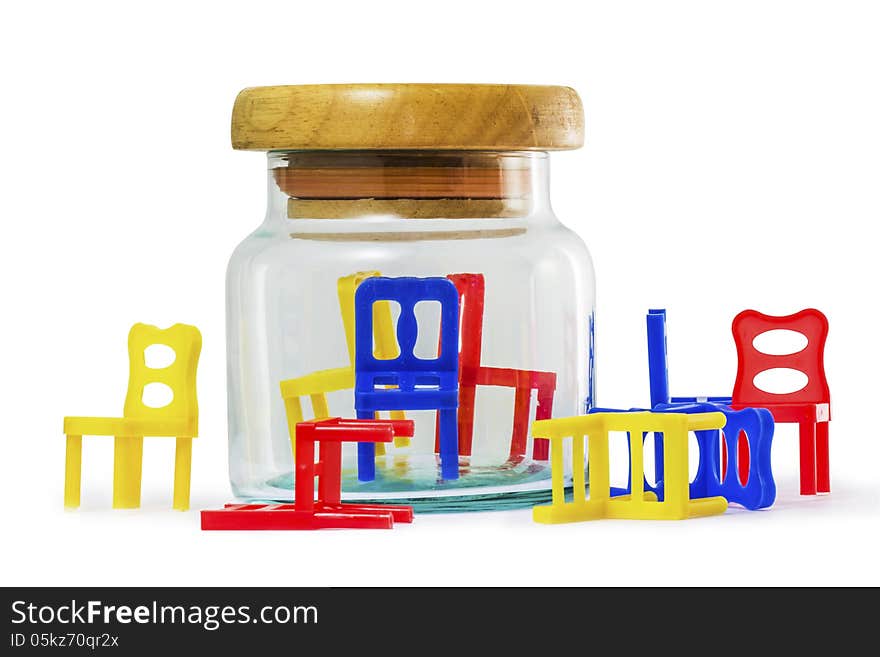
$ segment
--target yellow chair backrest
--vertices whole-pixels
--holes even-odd
[[[124,409],[124,417],[152,420],[183,420],[187,422],[190,436],[197,436],[198,410],[196,391],[196,373],[201,347],[201,334],[196,327],[178,323],[165,330],[150,325],[138,323],[131,328],[128,341],[130,364],[129,383]],[[172,390],[173,398],[167,405],[157,408],[146,405],[143,400],[144,388],[151,383],[163,384]],[[174,351],[174,361],[163,368],[151,368],[146,365],[146,349],[153,345],[165,345]]]
[[[340,310],[345,332],[348,351],[350,359],[350,365],[354,368],[355,354],[355,294],[359,284],[368,278],[382,276],[380,271],[363,271],[343,277],[338,280],[338,293]],[[373,315],[375,331],[376,351],[376,357],[382,359],[394,359],[400,354],[395,335],[390,303],[385,299],[374,304]]]

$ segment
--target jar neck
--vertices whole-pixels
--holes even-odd
[[[324,220],[353,220],[372,223],[393,220],[441,220],[449,230],[459,230],[459,220],[523,223],[526,219],[552,215],[549,204],[549,159],[545,152],[403,151],[277,151],[268,153],[269,175],[269,222],[294,222],[304,231],[310,231],[308,223]]]

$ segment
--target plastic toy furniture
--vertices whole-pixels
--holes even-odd
[[[448,275],[447,278],[455,285],[459,299],[459,313],[461,344],[459,352],[459,386],[458,437],[459,455],[470,456],[472,449],[475,409],[476,383],[476,370],[480,367],[481,358],[484,303],[484,278],[482,274],[460,273]],[[435,437],[435,452],[439,452],[439,421]],[[443,348],[441,338],[439,350]]]
[[[740,474],[728,476],[722,461],[719,443],[719,431],[715,429],[695,431],[700,454],[697,474],[688,491],[691,499],[720,496],[749,510],[755,510],[771,506],[775,500],[776,488],[772,473],[770,456],[774,427],[772,415],[765,409],[747,408],[737,411],[725,406],[709,403],[688,404],[659,404],[652,411],[657,412],[690,414],[719,412],[726,416],[722,434],[729,453],[733,454],[730,472]],[[664,500],[664,488],[661,471],[654,486],[645,480],[644,489],[655,494],[659,500]],[[753,454],[749,464],[744,470],[738,462],[738,450],[734,449],[737,444],[745,445],[745,452]],[[612,497],[630,494],[631,478],[625,488],[611,488]],[[662,440],[655,440],[655,449],[663,450]],[[745,436],[746,444],[741,442],[741,435]],[[603,410],[600,412],[624,412]]]
[[[355,292],[361,282],[367,278],[382,276],[380,271],[359,272],[342,278],[338,281],[338,292],[341,315],[343,321],[352,372],[354,367],[355,359]],[[399,353],[394,332],[394,327],[390,305],[386,300],[374,304],[375,342],[376,355],[380,358],[395,358]],[[393,443],[397,447],[407,447],[410,443],[410,436],[395,436]],[[405,412],[400,411],[392,411],[388,414],[392,420],[406,420]],[[385,443],[375,443],[377,455],[385,454]],[[353,384],[347,387],[353,388]],[[378,412],[375,417],[379,418]]]
[[[651,409],[660,404],[679,404],[710,403],[730,406],[731,397],[713,396],[671,397],[669,392],[666,317],[666,309],[649,309],[646,317]],[[739,476],[744,477],[749,468],[749,448],[741,442],[738,462],[743,469]],[[655,442],[655,465],[658,474],[662,468],[662,452],[659,445]],[[722,445],[722,471],[726,473],[727,463],[727,450],[725,441]]]
[[[824,348],[828,330],[828,319],[817,309],[806,309],[792,315],[777,317],[765,315],[753,310],[745,310],[735,317],[731,326],[738,356],[738,369],[733,391],[732,406],[736,408],[760,406],[768,409],[777,423],[798,423],[800,430],[800,493],[806,495],[830,491],[828,424],[830,420],[830,394],[824,370]],[[784,329],[801,333],[807,340],[807,344],[800,352],[784,355],[773,355],[760,352],[753,346],[756,336],[775,329]],[[788,368],[798,370],[807,376],[808,383],[799,390],[783,394],[770,393],[757,387],[754,381],[757,374],[775,368]]]
[[[350,365],[346,367],[324,370],[281,382],[280,387],[285,406],[292,451],[295,457],[295,432],[297,424],[305,419],[300,398],[310,396],[313,414],[316,419],[329,417],[329,411],[326,398],[327,393],[354,388],[354,303],[355,291],[362,281],[381,274],[374,271],[356,273],[340,278],[337,283],[340,311],[346,336]],[[381,358],[392,358],[398,353],[394,335],[390,305],[386,302],[380,302],[374,306],[374,317],[376,328],[376,353]],[[401,446],[408,444],[409,438],[397,437],[394,444]],[[405,419],[404,413],[393,411],[390,418],[397,420]],[[380,447],[384,452],[384,442]]]
[[[533,422],[533,434],[550,440],[552,504],[533,507],[533,517],[536,522],[552,524],[606,518],[647,519],[682,519],[723,513],[729,504],[722,496],[691,500],[689,496],[688,471],[688,430],[721,429],[726,418],[719,412],[694,414],[641,412],[616,413],[596,413],[588,415]],[[625,431],[632,435],[650,432],[663,432],[664,466],[663,478],[665,495],[662,501],[644,487],[643,441],[631,441],[630,476],[633,490],[630,495],[610,497],[609,431]],[[563,440],[568,437],[572,439],[572,464],[582,464],[585,456],[584,438],[588,438],[588,457],[590,497],[586,498],[583,466],[573,467],[573,498],[570,503],[565,501],[564,460]]]
[[[666,329],[666,309],[649,309],[646,319],[648,347],[650,396],[652,408],[658,404],[681,403],[706,403],[731,404],[731,396],[709,396],[671,397],[669,392]]]
[[[195,326],[177,324],[165,330],[150,325],[136,323],[130,330],[128,341],[130,368],[128,388],[122,418],[80,417],[64,417],[64,432],[67,438],[65,492],[65,507],[74,508],[80,505],[82,436],[115,436],[114,459],[113,508],[136,508],[140,507],[142,469],[143,437],[176,437],[173,509],[184,510],[189,509],[192,438],[198,434],[198,410],[196,394],[196,373],[201,347],[201,334]],[[145,351],[150,345],[166,345],[175,351],[175,360],[168,366],[157,369],[146,367]],[[173,393],[173,399],[165,406],[158,408],[149,407],[143,401],[144,388],[151,383],[165,384]]]
[[[458,414],[459,454],[470,457],[472,450],[476,387],[480,385],[515,388],[513,429],[511,438],[510,459],[516,461],[525,457],[528,436],[531,390],[537,390],[536,420],[551,418],[557,376],[552,372],[533,371],[481,366],[485,284],[483,274],[459,273],[448,276],[458,291],[460,308],[461,344],[459,355],[459,407]],[[533,459],[544,460],[548,459],[548,445],[546,440],[536,439],[533,445]],[[435,450],[439,449],[439,438],[435,444]]]
[[[206,510],[201,512],[201,526],[203,530],[297,530],[339,528],[368,529],[391,529],[395,521],[409,523],[413,521],[413,509],[409,506],[352,504],[341,502],[341,442],[390,442],[394,436],[413,436],[413,421],[346,420],[334,418],[300,423],[295,432],[297,444],[296,461],[295,496],[293,504],[227,504],[223,510]],[[315,462],[315,444],[319,443],[319,462]],[[317,496],[315,500],[315,477],[318,477]]]
[[[458,391],[458,349],[443,349],[434,359],[422,359],[415,356],[414,349],[417,341],[418,325],[414,309],[419,301],[438,301],[441,306],[441,322],[440,327],[442,344],[458,346],[459,328],[459,299],[455,286],[446,278],[422,278],[406,277],[396,278],[372,277],[362,282],[355,294],[355,407],[359,418],[370,418],[378,410],[417,410],[434,409],[438,411],[441,476],[448,480],[458,478],[458,446],[457,423]],[[382,300],[396,300],[401,307],[396,333],[400,352],[395,358],[378,359],[373,351],[375,324],[374,303]],[[372,481],[375,477],[374,445],[362,442],[358,447],[358,476],[360,481]]]

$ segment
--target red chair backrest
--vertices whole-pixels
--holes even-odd
[[[462,370],[479,368],[481,363],[481,355],[485,286],[483,274],[465,273],[447,275],[448,279],[454,283],[459,295],[461,347],[459,357],[459,365]]]
[[[733,319],[732,330],[738,357],[738,370],[732,396],[733,404],[759,407],[770,404],[787,403],[830,403],[830,395],[824,369],[824,350],[828,329],[828,320],[819,310],[809,308],[787,316],[780,317],[765,315],[753,310],[744,310]],[[775,329],[791,330],[801,334],[807,339],[807,345],[795,354],[773,355],[758,351],[754,345],[755,337]],[[809,379],[804,387],[796,391],[780,394],[762,390],[755,385],[754,380],[759,373],[776,368],[788,368],[802,372]]]

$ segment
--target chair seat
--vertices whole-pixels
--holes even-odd
[[[377,391],[355,391],[355,406],[358,411],[399,410],[431,410],[457,408],[458,404],[458,390],[422,390],[418,389],[409,391],[398,389],[388,389]]]
[[[197,437],[197,429],[195,423],[185,420],[155,420],[139,418],[70,417],[64,417],[64,431],[65,435],[84,436],[110,436],[141,437],[145,436],[156,437]]]
[[[670,404],[691,404],[708,403],[726,405],[731,405],[732,399],[730,396],[674,396],[670,398]]]
[[[556,374],[552,372],[525,370],[484,366],[480,366],[476,368],[462,368],[462,383],[469,385],[480,385],[530,389],[538,389],[544,387],[555,388]]]
[[[307,396],[349,389],[354,388],[354,370],[350,367],[338,368],[323,370],[299,377],[282,381],[280,385],[282,397],[286,398]]]
[[[771,412],[776,423],[826,422],[830,420],[830,403],[801,403],[789,402],[774,404],[769,404],[764,401],[751,403],[743,402],[732,403],[731,407],[737,410],[749,407],[765,408]]]

